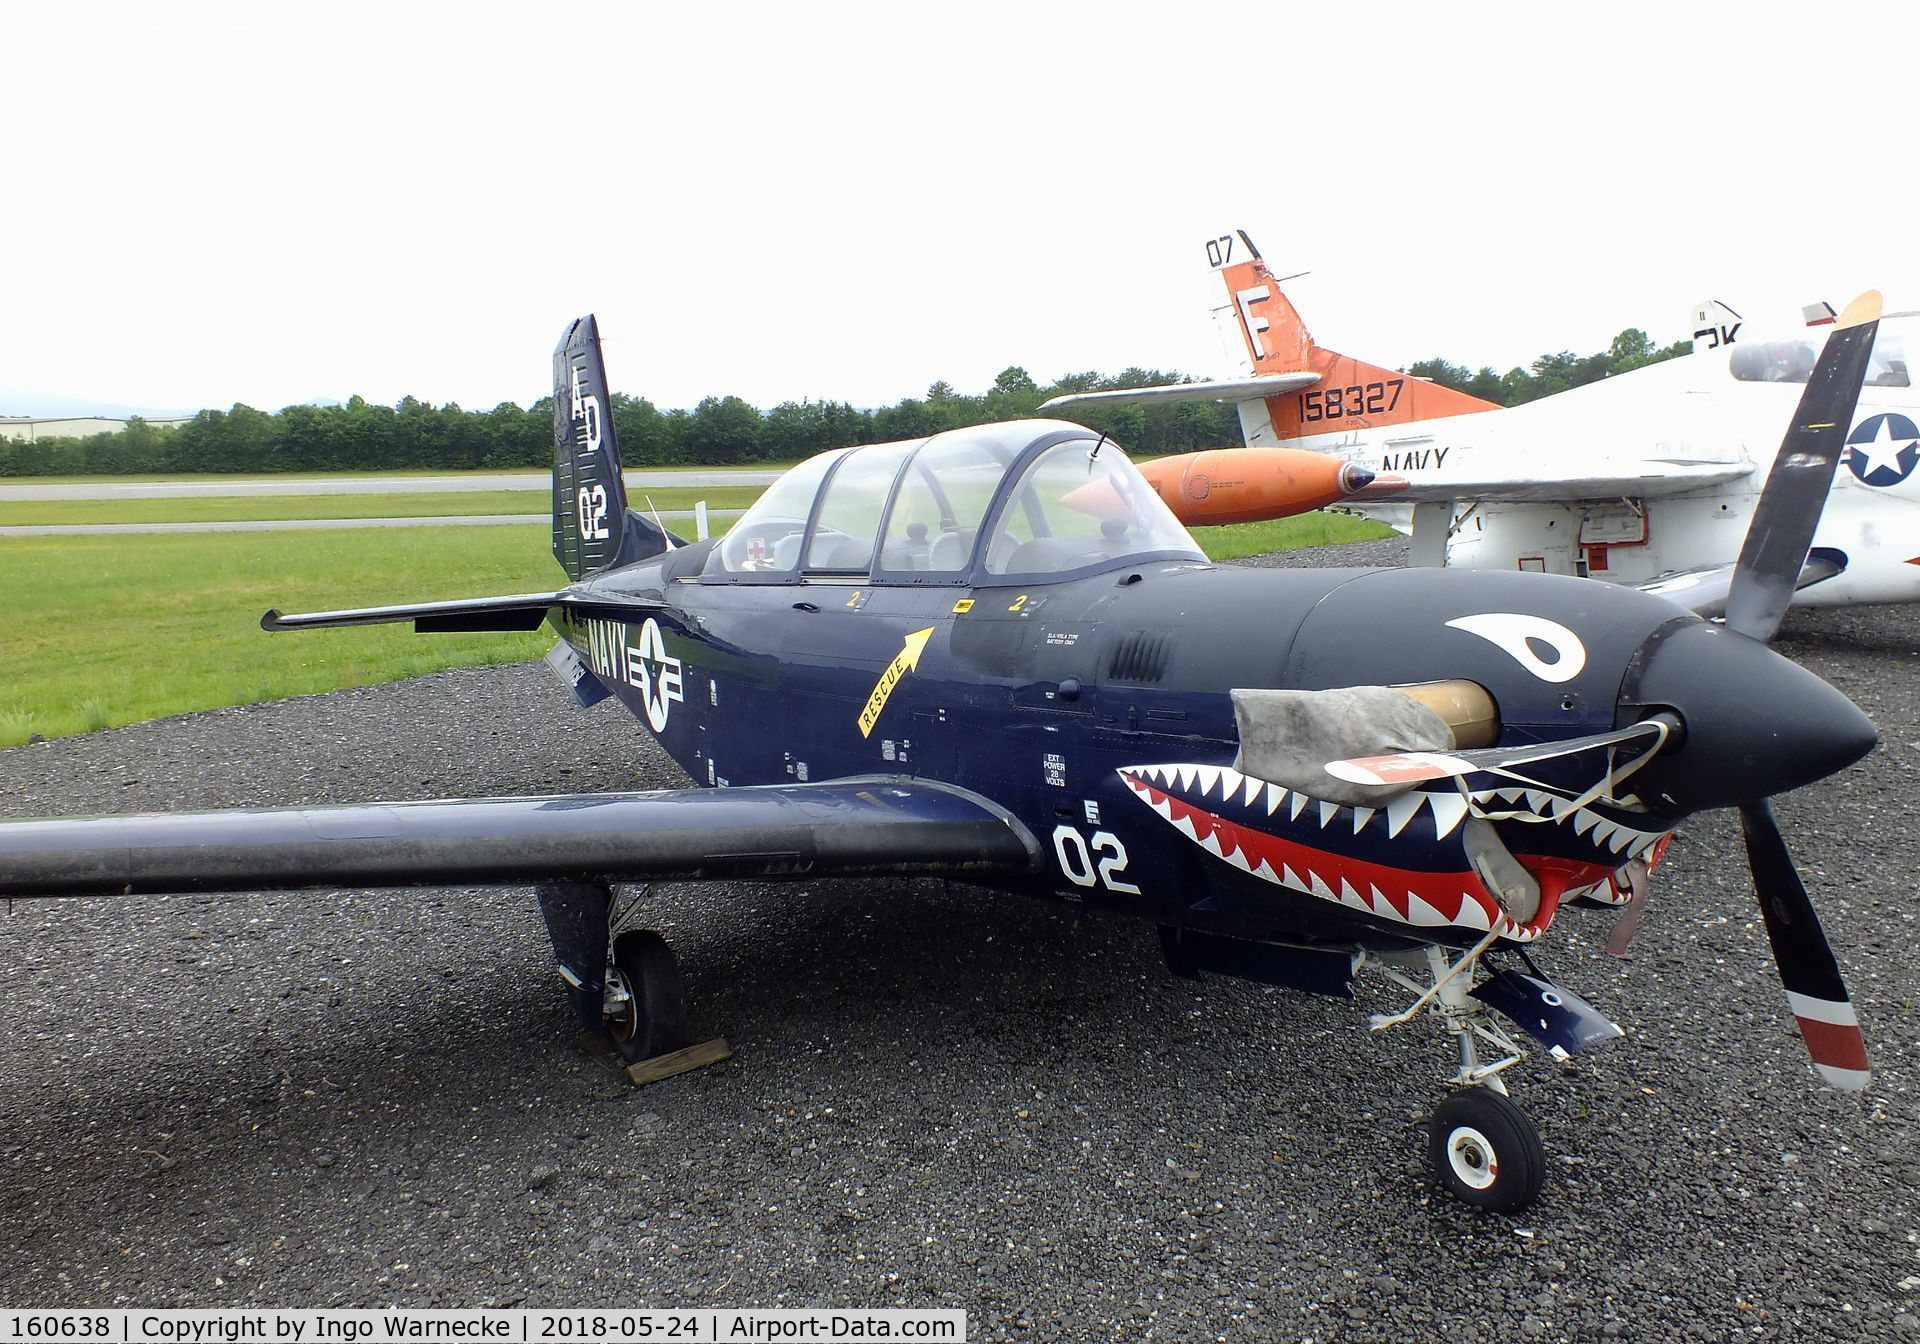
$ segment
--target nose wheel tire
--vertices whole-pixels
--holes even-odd
[[[1469,1205],[1505,1213],[1518,1212],[1532,1204],[1540,1192],[1545,1170],[1545,1155],[1535,1126],[1509,1098],[1482,1086],[1451,1093],[1435,1110],[1429,1123],[1429,1153],[1439,1184],[1455,1197]]]
[[[689,1044],[683,987],[674,953],[661,935],[647,930],[622,933],[613,946],[614,967],[609,976],[607,1031],[622,1057],[629,1061],[651,1059]]]

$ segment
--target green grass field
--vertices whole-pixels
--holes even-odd
[[[0,476],[0,484],[29,485],[98,485],[109,491],[112,487],[150,483],[224,483],[242,480],[263,480],[279,482],[332,481],[343,479],[416,479],[423,476],[447,477],[525,475],[528,488],[545,488],[551,476],[546,469],[509,469],[477,468],[466,470],[403,470],[343,472],[281,473],[191,473],[100,476],[51,475],[41,476]],[[793,462],[758,462],[741,465],[685,467],[653,467],[628,465],[627,471],[694,471],[705,473],[780,472],[792,466]]]
[[[1381,539],[1396,535],[1388,526],[1355,515],[1318,512],[1273,521],[1194,529],[1194,537],[1213,560],[1231,560],[1270,552]]]
[[[0,651],[0,747],[190,711],[399,679],[453,666],[514,661],[539,656],[552,641],[541,634],[416,636],[409,625],[268,634],[257,623],[269,605],[294,611],[552,588],[562,581],[545,524],[520,527],[303,531],[273,533],[12,538],[0,542],[0,591],[7,593],[8,629]]]
[[[416,635],[407,624],[269,634],[257,624],[266,607],[301,611],[550,589],[564,578],[550,555],[550,530],[544,524],[528,526],[0,538],[0,591],[7,595],[8,628],[0,650],[0,747],[186,712],[396,680],[450,667],[518,661],[539,656],[552,643],[548,632],[504,635]],[[1391,535],[1380,525],[1343,515],[1315,514],[1272,522],[1198,531],[1199,542],[1216,559]],[[364,517],[365,502],[388,496],[320,496]],[[408,497],[468,503],[454,512],[471,512],[475,494]],[[149,501],[172,509],[227,500]],[[542,510],[547,496],[529,510],[513,491],[511,512]],[[187,522],[177,511],[159,519]]]
[[[551,487],[527,491],[444,492],[267,496],[220,496],[171,499],[133,499],[107,498],[82,500],[0,501],[0,526],[455,516],[547,513],[551,508]],[[702,499],[715,511],[744,509],[763,492],[759,486],[729,486],[707,489],[680,487],[648,489],[632,502],[644,511],[648,499],[660,510],[686,510]]]

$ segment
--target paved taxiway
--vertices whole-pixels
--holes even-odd
[[[225,477],[175,482],[95,480],[85,484],[0,484],[0,502],[14,501],[435,493],[525,490],[551,492],[551,472],[532,472],[418,476],[385,476],[315,479]],[[635,500],[644,489],[674,487],[767,486],[782,473],[775,471],[640,470],[626,470],[624,479]]]
[[[552,524],[552,512],[529,514],[462,515],[406,517],[214,521],[161,523],[64,524],[0,526],[0,540],[8,537],[322,530]],[[693,510],[662,510],[657,514],[662,523],[691,522],[696,516]],[[717,526],[738,516],[743,510],[709,510],[709,520]]]
[[[1521,1218],[1479,1216],[1429,1192],[1421,1128],[1449,1064],[1437,1032],[1367,1033],[1366,1014],[1389,1004],[1377,981],[1356,1005],[1214,980],[1197,989],[1164,973],[1151,930],[934,881],[658,886],[646,900],[679,949],[700,1025],[736,1046],[732,1062],[639,1092],[577,1054],[540,925],[524,890],[21,903],[0,927],[0,1298],[13,1305],[944,1304],[967,1307],[978,1339],[1861,1341],[1920,1338],[1920,971],[1911,876],[1920,866],[1913,770],[1920,753],[1920,610],[1793,613],[1781,642],[1873,713],[1886,742],[1864,765],[1777,806],[1848,972],[1879,1072],[1864,1101],[1821,1090],[1781,1002],[1731,817],[1697,818],[1673,846],[1631,960],[1601,953],[1606,916],[1567,911],[1535,956],[1628,1028],[1627,1038],[1563,1071],[1536,1054],[1514,1072],[1517,1098],[1541,1122],[1552,1168],[1541,1204]],[[617,706],[580,714],[540,668],[519,665],[227,710],[0,752],[0,813],[28,814],[663,786],[679,775]]]

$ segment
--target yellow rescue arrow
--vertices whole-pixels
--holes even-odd
[[[916,670],[923,651],[933,632],[933,627],[906,634],[901,652],[896,655],[881,675],[858,718],[859,727],[863,737],[867,737],[881,714],[893,690],[909,671]]]

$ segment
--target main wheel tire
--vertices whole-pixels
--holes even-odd
[[[1536,1127],[1509,1098],[1484,1086],[1453,1092],[1434,1110],[1429,1127],[1429,1154],[1440,1185],[1468,1205],[1504,1213],[1515,1213],[1531,1205],[1540,1193],[1545,1171],[1545,1155]]]
[[[621,1055],[629,1061],[645,1060],[688,1045],[684,993],[676,958],[667,942],[656,932],[638,931],[621,935],[614,945],[615,970],[628,990],[624,1007],[609,1019],[607,1029]]]

